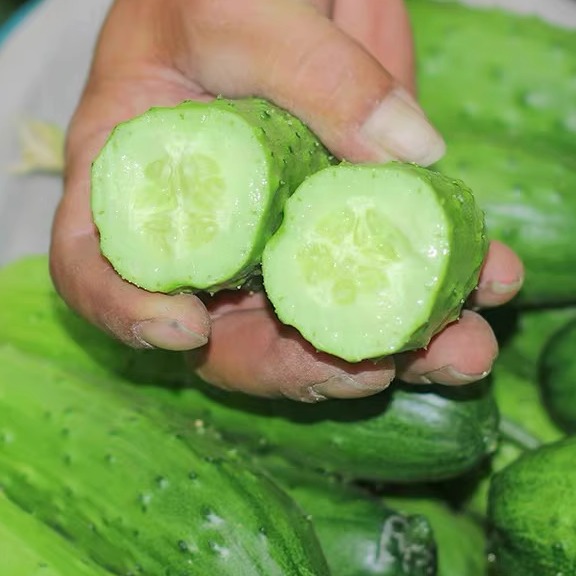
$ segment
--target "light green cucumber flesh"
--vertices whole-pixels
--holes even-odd
[[[211,102],[186,102],[172,108],[155,108],[116,127],[93,164],[92,175],[92,212],[100,237],[101,250],[121,276],[135,284],[150,291],[171,292],[181,290],[214,290],[239,286],[249,277],[259,262],[264,243],[278,225],[284,199],[308,172],[330,163],[330,156],[304,125],[284,111],[262,100],[256,99],[235,102],[217,99]]]
[[[295,327],[318,349],[351,361],[374,358],[425,346],[433,335],[449,322],[457,318],[466,298],[475,287],[486,249],[483,215],[476,205],[471,191],[462,183],[410,164],[391,163],[384,165],[355,165],[343,164],[325,169],[309,177],[286,203],[283,223],[265,248],[262,264],[265,289],[279,318],[285,323]]]

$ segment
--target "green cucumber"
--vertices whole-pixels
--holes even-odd
[[[576,360],[575,356],[576,344],[576,320],[572,320],[557,330],[549,340],[540,358],[539,373],[539,382],[543,400],[552,417],[562,429],[572,434],[576,431]]]
[[[355,486],[344,483],[334,476],[303,470],[288,463],[279,458],[267,457],[264,464],[260,458],[259,463],[272,473],[274,479],[310,516],[330,568],[331,576],[432,576],[436,574],[436,544],[431,527],[425,517],[419,514],[402,514],[393,509],[380,499]]]
[[[426,346],[433,335],[459,316],[463,304],[476,285],[487,247],[483,215],[475,203],[472,192],[463,183],[414,165],[394,162],[382,165],[354,165],[345,163],[319,171],[308,178],[286,202],[283,223],[266,245],[261,263],[265,290],[280,320],[297,328],[316,348],[353,362],[369,358],[376,358]]]
[[[416,482],[454,477],[475,466],[495,450],[498,437],[498,414],[496,405],[484,382],[456,389],[439,386],[413,386],[397,383],[388,390],[366,399],[326,401],[320,404],[303,404],[288,400],[269,400],[220,391],[197,380],[194,387],[174,392],[157,386],[144,387],[142,392],[192,419],[203,421],[221,431],[224,437],[256,453],[280,455],[296,464],[338,474],[344,477],[396,482]]]
[[[1,572],[7,576],[112,576],[111,572],[85,558],[83,553],[49,526],[39,521],[36,517],[15,504],[0,490],[0,544]]]
[[[122,277],[147,290],[165,292],[206,290],[210,291],[241,286],[256,272],[264,245],[280,223],[284,201],[308,174],[330,164],[331,156],[304,124],[283,110],[263,100],[255,98],[235,101],[219,99],[208,102],[185,102],[175,107],[154,108],[117,126],[93,163],[91,186],[91,201],[93,217],[99,232],[102,252]]]
[[[50,362],[7,346],[0,347],[0,485],[9,499],[64,536],[91,561],[118,575],[240,575],[317,576],[329,573],[311,524],[289,497],[234,449],[213,438],[206,428],[182,423],[176,414],[165,413],[126,390],[121,382],[81,377]]]
[[[485,132],[502,139],[507,135],[517,135],[532,147],[559,152],[563,148],[568,155],[573,150],[576,133],[576,84],[572,80],[576,71],[576,66],[573,55],[576,51],[576,33],[572,30],[559,28],[538,19],[498,9],[464,6],[460,3],[443,0],[409,0],[407,4],[414,29],[418,74],[419,98],[425,110],[446,138],[449,150],[453,148],[452,137],[463,129],[477,135],[478,141]]]
[[[523,261],[526,273],[525,280],[518,302],[535,305],[570,303],[576,302],[576,276],[571,272],[576,263],[576,245],[571,239],[575,223],[572,210],[568,208],[573,201],[573,191],[576,186],[576,161],[552,147],[548,150],[539,150],[524,139],[508,140],[500,135],[486,137],[471,132],[454,134],[449,139],[450,145],[447,155],[434,167],[464,180],[474,189],[476,200],[485,212],[487,232],[490,237],[506,243],[516,251]]]
[[[436,543],[438,563],[437,576],[485,576],[487,565],[487,545],[485,532],[483,526],[478,522],[471,515],[453,510],[445,501],[437,498],[425,497],[389,496],[385,494],[383,498],[384,503],[404,514],[421,516],[428,521],[432,529]]]
[[[398,382],[382,393],[370,398],[347,401],[330,401],[317,405],[304,405],[287,400],[268,400],[220,391],[208,386],[187,370],[181,354],[156,350],[135,351],[101,335],[99,331],[63,306],[50,283],[45,258],[29,258],[0,270],[0,340],[82,375],[100,379],[128,378],[135,383],[135,388],[190,420],[203,420],[221,430],[226,437],[258,452],[277,452],[298,463],[344,474],[393,481],[418,481],[427,479],[452,477],[472,468],[495,449],[498,436],[498,414],[496,404],[485,382],[456,389],[439,386],[404,386]],[[164,388],[164,384],[183,389],[174,391]]]
[[[496,576],[524,576],[528,575],[549,576],[570,575],[576,573],[576,540],[574,536],[576,528],[576,437],[570,437],[528,452],[496,474],[492,479],[489,496],[490,545]]]

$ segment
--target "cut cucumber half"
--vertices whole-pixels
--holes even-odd
[[[468,295],[476,286],[487,248],[483,214],[476,204],[472,192],[463,183],[414,165],[394,162],[382,165],[353,165],[345,163],[325,169],[309,177],[286,202],[283,223],[264,249],[262,268],[265,289],[280,321],[296,328],[316,348],[353,362],[426,346],[434,334],[458,317]]]
[[[279,225],[285,200],[308,174],[329,165],[332,158],[311,132],[297,118],[265,101],[256,98],[234,101],[219,99],[209,102],[186,102],[172,108],[155,108],[116,127],[93,164],[91,202],[94,221],[99,231],[101,251],[123,278],[150,291],[169,292],[209,290],[238,287],[248,280],[259,264],[265,243]]]

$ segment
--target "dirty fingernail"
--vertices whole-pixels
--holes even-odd
[[[317,401],[333,398],[345,399],[358,398],[373,395],[387,388],[391,381],[383,379],[380,386],[368,385],[358,381],[345,374],[340,374],[331,377],[323,382],[317,383],[309,387],[310,396]]]
[[[456,370],[453,366],[449,365],[429,372],[421,376],[420,383],[427,384],[441,384],[452,385],[467,384],[481,380],[490,374],[490,370],[485,371],[477,374],[466,374]]]
[[[172,319],[151,319],[136,324],[133,329],[133,333],[140,343],[147,347],[178,351],[191,350],[202,346],[206,344],[208,340],[207,336],[190,330],[177,321]]]
[[[393,89],[375,109],[363,126],[360,131],[372,147],[377,149],[383,159],[392,158],[415,163],[425,166],[432,164],[441,158],[445,152],[445,144],[443,139],[427,119],[422,110],[414,99],[405,89],[398,87]]]

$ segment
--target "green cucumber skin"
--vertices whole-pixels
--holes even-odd
[[[571,270],[576,262],[576,252],[571,238],[574,222],[570,207],[575,184],[574,140],[576,133],[576,85],[569,80],[575,73],[573,54],[576,50],[576,35],[573,30],[564,30],[533,18],[516,15],[500,10],[462,6],[455,2],[441,2],[429,0],[411,0],[408,4],[415,33],[420,102],[445,137],[448,153],[434,168],[463,179],[474,190],[478,201],[486,213],[489,238],[504,241],[517,252],[525,264],[526,274],[523,290],[515,302],[527,305],[576,301],[576,279]]]
[[[339,474],[345,477],[396,482],[414,482],[454,477],[475,466],[495,449],[497,441],[498,413],[492,397],[482,386],[471,385],[464,390],[446,390],[440,387],[404,387],[397,383],[389,390],[370,398],[351,401],[326,401],[319,404],[303,404],[288,400],[269,400],[218,391],[196,379],[195,388],[174,392],[153,386],[144,388],[144,392],[174,408],[189,418],[202,420],[221,431],[224,437],[257,453],[276,453],[297,464]]]
[[[426,519],[431,526],[436,543],[438,561],[437,576],[486,576],[487,562],[487,545],[485,531],[483,527],[472,515],[454,510],[443,500],[427,497],[388,496],[385,492],[382,500],[388,505],[404,514],[419,515]]]
[[[300,506],[310,516],[328,562],[332,576],[434,576],[436,572],[436,544],[430,525],[423,515],[414,513],[404,514],[396,511],[380,499],[333,476],[305,470],[273,456],[256,460],[270,472],[275,480]]]
[[[259,97],[235,100],[217,98],[210,102],[186,101],[173,108],[152,108],[139,117],[121,123],[113,129],[106,143],[93,163],[92,174],[92,210],[99,232],[102,252],[116,268],[120,275],[125,276],[120,259],[115,257],[115,244],[122,242],[113,229],[109,232],[110,225],[106,220],[111,217],[106,208],[106,198],[102,183],[107,175],[108,148],[112,149],[115,139],[122,131],[129,129],[144,118],[176,110],[219,110],[241,118],[251,129],[267,158],[266,190],[262,192],[262,214],[253,232],[254,240],[250,250],[244,256],[243,263],[232,276],[210,285],[188,286],[175,285],[160,279],[151,282],[142,281],[132,273],[126,280],[149,290],[169,293],[185,290],[215,292],[219,290],[238,288],[259,274],[259,266],[262,252],[267,241],[280,223],[285,200],[304,179],[307,175],[327,166],[334,162],[331,155],[304,123],[284,110]],[[234,250],[236,246],[230,246],[230,250]],[[151,262],[149,266],[154,267],[155,263]]]
[[[555,153],[553,149],[544,152],[532,149],[525,141],[498,141],[493,137],[485,139],[469,133],[455,135],[451,138],[448,153],[435,167],[465,180],[474,190],[477,201],[485,212],[487,232],[491,239],[502,241],[515,250],[523,261],[525,268],[524,284],[516,303],[527,305],[556,305],[576,302],[576,276],[571,272],[576,263],[576,248],[571,239],[575,223],[573,211],[567,208],[573,203],[573,191],[576,186],[576,163]]]
[[[326,402],[318,405],[304,405],[286,400],[267,400],[225,393],[206,386],[206,393],[193,387],[205,385],[188,371],[182,355],[163,351],[134,351],[107,337],[62,305],[50,283],[46,257],[30,257],[0,270],[0,295],[4,304],[0,309],[0,340],[84,375],[127,378],[143,386],[143,393],[153,396],[191,419],[205,419],[232,439],[244,442],[254,450],[278,451],[294,461],[349,475],[385,480],[418,481],[423,479],[451,477],[471,468],[494,450],[497,438],[498,414],[494,399],[483,385],[471,385],[458,390],[441,387],[402,387],[394,383],[388,391],[364,400]],[[162,389],[161,384],[190,387],[179,392]]]
[[[494,575],[499,576],[524,576],[528,575],[551,576],[574,574],[576,570],[576,542],[574,535],[576,528],[576,489],[576,469],[573,464],[576,457],[576,437],[569,437],[526,453],[494,476],[490,486],[488,517],[490,525],[490,550],[494,558]]]
[[[2,561],[1,573],[11,576],[112,576],[111,572],[87,560],[84,554],[50,527],[43,523],[14,503],[0,489],[0,557]]]
[[[471,132],[490,133],[500,135],[518,135],[527,143],[539,143],[557,150],[573,151],[576,128],[576,85],[570,81],[576,70],[573,56],[576,51],[576,35],[573,30],[561,29],[536,18],[518,15],[499,9],[464,6],[455,1],[410,0],[407,4],[414,29],[418,73],[419,99],[427,113],[447,139],[448,149],[452,147],[451,138],[463,128]]]
[[[539,380],[543,401],[555,422],[568,433],[573,434],[576,430],[576,363],[574,353],[576,349],[576,320],[571,320],[555,332],[549,340],[540,358],[539,373]]]
[[[319,575],[328,574],[324,559],[310,523],[292,501],[263,474],[249,466],[235,450],[213,439],[203,427],[179,424],[177,416],[158,410],[134,395],[120,393],[123,384],[79,375],[8,346],[0,348],[0,485],[11,500],[62,534],[93,562],[118,575],[202,576],[206,574],[257,575]]]
[[[463,304],[477,285],[482,265],[488,249],[488,240],[485,233],[484,215],[476,203],[472,191],[463,181],[452,179],[440,173],[409,163],[393,162],[381,165],[371,164],[349,164],[345,162],[318,172],[310,177],[286,203],[284,220],[267,245],[263,254],[262,268],[265,289],[280,320],[297,328],[317,349],[334,354],[350,362],[386,356],[391,354],[425,347],[434,335],[460,316]],[[324,334],[306,323],[307,316],[298,319],[298,299],[303,297],[299,294],[292,295],[284,289],[280,274],[289,273],[283,265],[285,257],[284,251],[292,237],[301,233],[302,206],[307,207],[307,192],[312,192],[313,186],[342,186],[350,190],[348,204],[353,206],[358,190],[349,186],[356,174],[358,178],[382,179],[382,197],[387,197],[387,183],[400,176],[408,178],[409,186],[425,188],[441,206],[449,231],[447,263],[440,278],[431,278],[430,301],[422,311],[416,302],[411,302],[409,311],[393,309],[385,312],[376,309],[372,313],[386,315],[390,318],[402,317],[408,325],[415,324],[412,330],[407,332],[404,340],[392,349],[384,340],[377,349],[374,343],[386,328],[386,319],[379,325],[377,333],[352,329],[343,332],[336,341],[326,340]],[[366,199],[361,196],[359,202],[365,203]],[[338,314],[338,308],[335,304],[334,314]],[[406,262],[406,269],[412,263]]]

